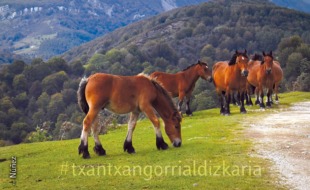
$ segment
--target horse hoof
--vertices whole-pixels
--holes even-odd
[[[156,137],[156,145],[158,150],[162,149],[163,150],[169,149],[167,148],[169,147],[167,143],[165,143],[162,137]]]
[[[90,156],[89,152],[85,153],[87,152],[83,153],[83,159],[89,159],[90,157]]]
[[[160,149],[165,150],[167,150],[169,148],[168,144],[165,143],[161,145],[160,148]]]
[[[90,158],[90,155],[88,149],[88,145],[84,145],[83,141],[81,141],[81,143],[78,148],[78,151],[79,155],[82,154],[84,155],[82,156],[85,160],[86,159]]]
[[[93,149],[96,154],[100,156],[102,156],[106,155],[106,153],[105,149],[103,149],[102,145],[95,145],[95,147]]]
[[[132,147],[132,143],[130,140],[130,142],[126,140],[125,140],[123,148],[125,153],[126,150],[129,154],[131,154],[135,153],[135,150],[133,146]]]
[[[248,111],[242,111],[239,113],[244,114],[248,113],[246,112]]]

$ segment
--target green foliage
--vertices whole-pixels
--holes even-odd
[[[42,130],[39,126],[38,128],[37,126],[36,131],[32,132],[27,136],[26,141],[27,142],[40,142],[52,140],[52,137],[49,135],[47,130],[43,129]]]
[[[50,95],[55,94],[53,93],[59,92],[62,88],[65,81],[68,80],[68,77],[65,71],[58,71],[60,72],[49,75],[43,79],[42,83],[43,91],[49,94]]]
[[[275,59],[279,61],[284,70],[284,83],[282,91],[291,90],[309,90],[310,46],[310,19],[309,15],[282,8],[277,7],[267,2],[245,0],[233,1],[225,0],[223,1],[214,1],[196,6],[173,10],[164,14],[123,28],[69,52],[62,57],[55,57],[47,61],[40,58],[33,59],[30,64],[16,60],[12,65],[3,65],[0,69],[0,125],[3,130],[0,134],[0,138],[18,143],[26,140],[27,134],[36,131],[36,127],[48,122],[50,126],[46,133],[54,139],[58,139],[64,123],[69,122],[74,126],[72,132],[66,132],[68,138],[75,137],[84,117],[77,105],[76,91],[81,77],[84,75],[88,76],[93,73],[100,72],[123,75],[133,75],[143,72],[149,74],[155,71],[163,71],[173,73],[180,71],[195,63],[199,59],[208,62],[210,69],[216,61],[229,60],[236,49],[240,50],[247,49],[250,54],[273,50]],[[218,103],[213,84],[199,79],[193,92],[192,111],[215,107]],[[66,22],[60,21],[65,26],[74,26],[71,21]],[[97,28],[88,29],[96,34]],[[21,131],[12,130],[13,126]],[[82,39],[87,36],[79,35]],[[66,60],[72,60],[69,64]]]

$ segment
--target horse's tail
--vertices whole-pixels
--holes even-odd
[[[85,77],[83,77],[80,82],[79,85],[78,91],[77,92],[78,102],[79,106],[85,114],[88,113],[89,109],[89,107],[86,100],[85,91],[86,86],[88,82],[88,79]]]

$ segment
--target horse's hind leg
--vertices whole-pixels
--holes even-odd
[[[191,110],[190,109],[190,101],[191,95],[187,95],[186,98],[186,113],[188,116],[192,116],[193,115]]]
[[[225,92],[221,92],[217,94],[219,95],[218,96],[220,105],[220,114],[223,115],[225,114],[224,107],[224,96]]]
[[[104,148],[103,148],[99,139],[99,135],[101,128],[99,121],[99,117],[97,116],[92,126],[92,132],[94,137],[95,143],[95,145],[93,149],[96,154],[100,156],[106,155],[106,152]]]
[[[86,116],[85,117],[83,121],[83,127],[81,135],[81,142],[78,149],[79,154],[83,154],[83,158],[86,159],[86,158],[90,158],[90,155],[88,149],[88,135],[92,124],[95,119],[96,118],[99,111],[99,110],[90,109]]]
[[[125,152],[126,150],[129,154],[134,153],[135,153],[135,150],[133,146],[132,145],[132,138],[133,132],[135,128],[136,124],[137,121],[139,116],[139,112],[132,112],[130,116],[130,118],[128,124],[128,130],[126,138],[124,142],[123,148]]]

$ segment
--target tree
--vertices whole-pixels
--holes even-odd
[[[24,74],[19,74],[15,76],[13,80],[13,86],[16,92],[17,90],[17,92],[26,91],[28,89],[27,80]]]
[[[55,123],[59,113],[60,113],[65,109],[65,105],[63,101],[63,97],[61,93],[57,93],[53,95],[52,94],[51,99],[47,107],[47,114],[50,120],[54,122]]]
[[[36,99],[41,95],[42,91],[42,86],[40,81],[34,81],[31,85],[28,91],[30,97],[34,97]]]
[[[24,61],[20,60],[15,60],[12,64],[8,66],[9,70],[9,72],[14,74],[14,75],[22,73],[26,65]]]
[[[15,107],[19,109],[26,109],[28,105],[28,98],[26,92],[21,92],[23,93],[18,94],[13,100]]]
[[[67,72],[61,71],[58,72],[50,75],[49,75],[43,79],[42,84],[43,91],[44,91],[50,95],[51,95],[57,92],[60,92],[63,87],[64,82],[68,80],[69,78],[66,73]]]
[[[36,102],[37,107],[43,109],[41,110],[45,111],[47,110],[47,106],[50,101],[50,96],[45,92],[43,92],[38,98]]]
[[[6,96],[1,99],[0,100],[0,109],[5,112],[6,112],[10,109],[15,107],[14,106],[13,102],[12,102],[10,97]]]
[[[296,79],[301,73],[301,64],[303,57],[301,53],[291,53],[293,54],[289,55],[286,65],[286,67],[284,71],[285,78],[286,78],[290,81],[292,81]]]

